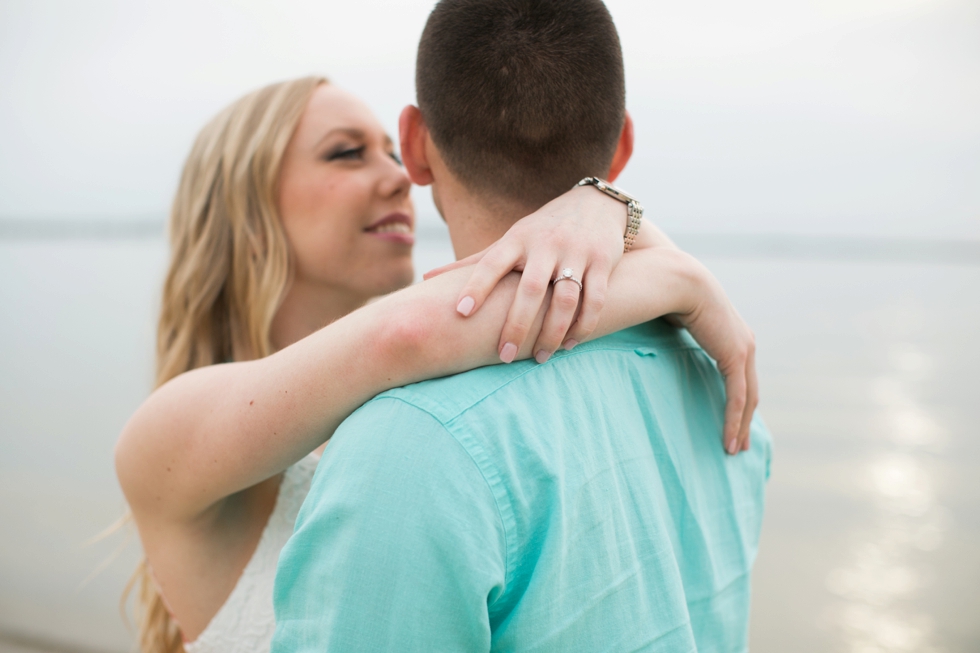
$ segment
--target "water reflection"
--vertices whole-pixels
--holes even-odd
[[[872,499],[876,515],[862,541],[854,546],[848,564],[831,572],[827,579],[828,588],[843,600],[836,615],[847,649],[853,653],[894,653],[939,651],[934,642],[932,616],[913,609],[913,598],[928,580],[928,571],[919,552],[932,552],[941,547],[948,520],[947,512],[936,500],[935,483],[927,465],[928,456],[942,448],[943,434],[941,427],[916,398],[915,389],[926,380],[932,367],[933,359],[906,343],[893,348],[887,357],[893,372],[876,380],[873,387],[874,399],[880,410],[881,422],[886,438],[884,450],[863,467],[863,489]]]

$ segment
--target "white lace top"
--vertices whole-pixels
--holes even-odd
[[[312,453],[291,467],[284,473],[275,505],[255,551],[229,597],[196,640],[184,643],[185,653],[269,653],[275,628],[273,605],[273,587],[279,554],[292,533],[299,509],[309,490],[319,457]]]

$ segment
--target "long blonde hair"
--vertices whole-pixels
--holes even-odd
[[[288,288],[291,275],[288,245],[277,210],[278,183],[283,155],[310,98],[326,78],[311,76],[266,86],[241,98],[213,118],[199,133],[185,164],[169,218],[170,261],[163,292],[156,347],[156,387],[191,369],[218,363],[262,358],[273,352],[270,336],[271,324]],[[182,638],[144,559],[137,569],[129,587],[138,586],[136,598],[140,649],[143,653],[183,653]]]

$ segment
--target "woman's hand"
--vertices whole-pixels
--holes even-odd
[[[555,285],[542,327],[532,350],[537,361],[544,362],[561,344],[570,349],[577,343],[662,316],[687,329],[702,348],[715,360],[725,381],[726,395],[723,446],[731,453],[749,449],[749,426],[758,402],[754,336],[711,273],[695,259],[682,252],[652,224],[645,220],[633,252],[624,259],[622,249],[626,218],[626,205],[590,187],[577,187],[514,224],[502,238],[484,251],[425,274],[426,279],[473,264],[473,271],[457,298],[457,311],[464,316],[474,315],[501,279],[514,270],[523,272],[496,349],[502,361],[512,363],[531,330],[546,298],[548,287],[562,268],[569,267],[583,283],[583,298],[576,283],[566,282]],[[608,283],[616,266],[630,268],[629,278],[645,280],[642,284],[620,284],[609,310],[605,311]],[[620,260],[631,260],[629,265],[619,266]]]
[[[544,362],[563,344],[569,349],[590,336],[595,329],[605,301],[609,277],[623,255],[623,237],[627,218],[625,205],[591,187],[576,187],[513,225],[500,240],[479,253],[426,273],[425,280],[464,266],[476,264],[473,272],[458,298],[457,311],[464,316],[470,316],[480,309],[487,297],[501,279],[512,271],[521,271],[522,275],[516,298],[510,309],[498,343],[498,352],[503,363],[511,363],[521,348],[544,301],[550,284],[564,268],[570,268],[581,282],[583,290],[574,281],[555,284],[545,321],[532,350],[537,361]]]
[[[699,276],[700,299],[689,313],[674,313],[667,318],[671,321],[686,328],[706,353],[714,359],[724,379],[726,392],[726,404],[723,435],[723,443],[727,452],[731,454],[748,450],[750,443],[749,435],[751,419],[759,402],[759,391],[755,365],[756,344],[754,334],[738,313],[719,283],[709,271],[698,264],[703,269]]]

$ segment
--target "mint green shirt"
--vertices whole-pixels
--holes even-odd
[[[484,368],[387,392],[368,402],[343,423],[327,447],[291,538],[281,553],[275,590],[276,630],[272,652],[425,652],[530,651],[539,652],[714,651],[730,653],[747,649],[751,568],[756,555],[772,441],[760,420],[753,422],[751,450],[732,458],[724,454],[721,442],[724,400],[723,381],[710,359],[686,334],[657,321],[561,352],[543,366],[530,361]]]

